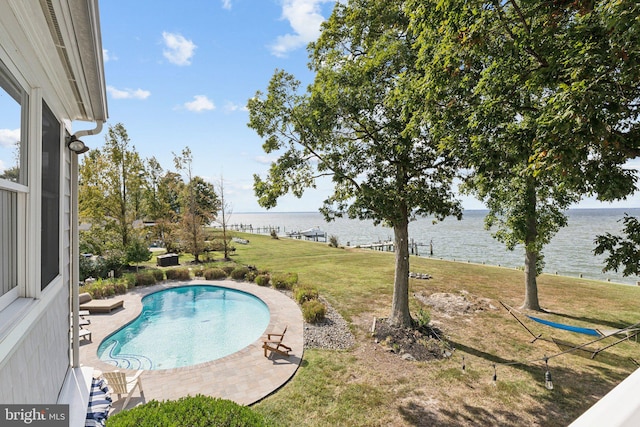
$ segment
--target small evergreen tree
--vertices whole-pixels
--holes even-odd
[[[138,263],[147,261],[151,259],[152,255],[147,246],[142,240],[136,239],[129,244],[126,249],[126,256],[127,262],[136,264],[136,272],[138,269]]]

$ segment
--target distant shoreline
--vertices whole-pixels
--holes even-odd
[[[243,215],[268,214],[320,214],[319,209],[314,211],[265,211],[243,212],[234,212],[230,215],[236,214]],[[602,208],[570,208],[565,212],[584,211],[598,211],[602,210],[613,211],[632,211],[637,210],[640,215],[640,207],[604,207]],[[463,212],[489,212],[489,209],[464,209]],[[430,216],[425,216],[426,219]]]
[[[625,213],[636,216],[640,215],[640,208],[576,208],[566,211],[570,222],[558,232],[543,250],[545,265],[543,272],[547,274],[582,278],[605,282],[635,285],[640,277],[625,277],[619,272],[602,272],[606,256],[592,254],[596,236],[608,233],[620,235],[622,226],[622,219]],[[484,219],[489,210],[466,210],[461,221],[451,217],[436,222],[431,217],[420,217],[409,223],[409,237],[417,254],[437,259],[501,266],[507,268],[524,268],[524,254],[521,246],[517,246],[515,251],[508,251],[504,245],[492,237],[493,230],[487,231],[484,226]],[[228,226],[239,226],[250,233],[268,233],[273,229],[282,237],[289,233],[316,227],[327,233],[327,237],[336,236],[340,245],[352,247],[393,240],[393,228],[373,224],[374,221],[342,218],[327,222],[320,212],[306,212],[276,212],[234,213],[228,219]]]

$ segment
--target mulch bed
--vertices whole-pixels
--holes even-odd
[[[436,328],[431,327],[423,328],[403,328],[390,325],[385,319],[377,319],[375,322],[375,328],[373,334],[376,343],[380,344],[385,350],[399,355],[402,359],[410,361],[421,361],[438,360],[451,356],[451,351],[448,344],[444,339],[441,331]]]

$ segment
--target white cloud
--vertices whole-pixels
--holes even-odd
[[[105,63],[113,60],[117,60],[118,59],[117,56],[114,55],[109,53],[110,52],[106,49],[103,49],[103,60]]]
[[[269,165],[274,162],[278,159],[278,156],[269,156],[261,155],[256,157],[255,158],[255,159],[258,163],[263,164],[267,164]]]
[[[224,108],[226,112],[247,111],[248,111],[247,107],[243,105],[237,104],[231,101],[226,101]]]
[[[5,147],[15,147],[16,142],[20,140],[20,128],[16,129],[0,129],[0,146]]]
[[[288,20],[294,32],[295,33],[280,36],[276,39],[275,43],[269,46],[272,54],[279,57],[285,57],[288,52],[305,46],[310,42],[316,40],[320,34],[320,26],[324,19],[320,11],[320,4],[328,2],[333,2],[336,0],[283,0],[282,18]]]
[[[179,34],[163,32],[162,37],[163,35],[164,43],[166,48],[163,52],[163,55],[173,64],[181,66],[191,64],[191,59],[197,46],[191,41]]]
[[[232,1],[230,0],[222,0],[222,5],[223,9],[230,10],[232,7]]]
[[[195,112],[200,112],[210,110],[214,110],[215,106],[213,102],[203,95],[195,95],[193,101],[187,102],[183,105],[187,110]]]
[[[115,99],[144,99],[148,98],[151,94],[151,92],[145,90],[139,89],[134,90],[132,89],[123,89],[125,90],[118,89],[112,86],[107,86],[107,90],[111,97]]]

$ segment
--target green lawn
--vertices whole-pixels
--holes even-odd
[[[434,310],[431,316],[455,349],[450,359],[433,362],[408,362],[383,350],[373,342],[369,332],[374,317],[386,317],[390,309],[394,266],[393,254],[347,248],[330,248],[326,244],[284,239],[275,240],[268,236],[237,234],[251,241],[248,245],[237,244],[233,259],[237,263],[254,265],[272,272],[297,272],[301,283],[315,285],[352,326],[358,344],[348,351],[308,350],[296,376],[279,391],[254,406],[257,411],[274,419],[277,425],[304,425],[315,426],[338,425],[360,426],[417,425],[528,425],[565,426],[637,368],[633,359],[640,361],[640,345],[635,342],[625,342],[602,353],[593,360],[575,352],[551,358],[549,364],[555,387],[550,391],[544,387],[544,357],[559,354],[564,348],[546,341],[529,342],[532,337],[500,306],[499,300],[516,307],[522,303],[524,292],[524,273],[520,270],[411,257],[411,270],[432,274],[431,280],[410,280],[411,310],[414,314],[422,305],[413,295],[429,296],[434,293],[464,294],[474,299],[486,298],[493,308],[474,313],[446,316]],[[543,274],[538,279],[540,303],[550,314],[540,315],[554,321],[584,326],[622,327],[639,321],[640,288]],[[590,338],[529,323],[534,331],[578,345]],[[492,382],[495,363],[498,382]],[[466,369],[462,370],[463,355]]]

